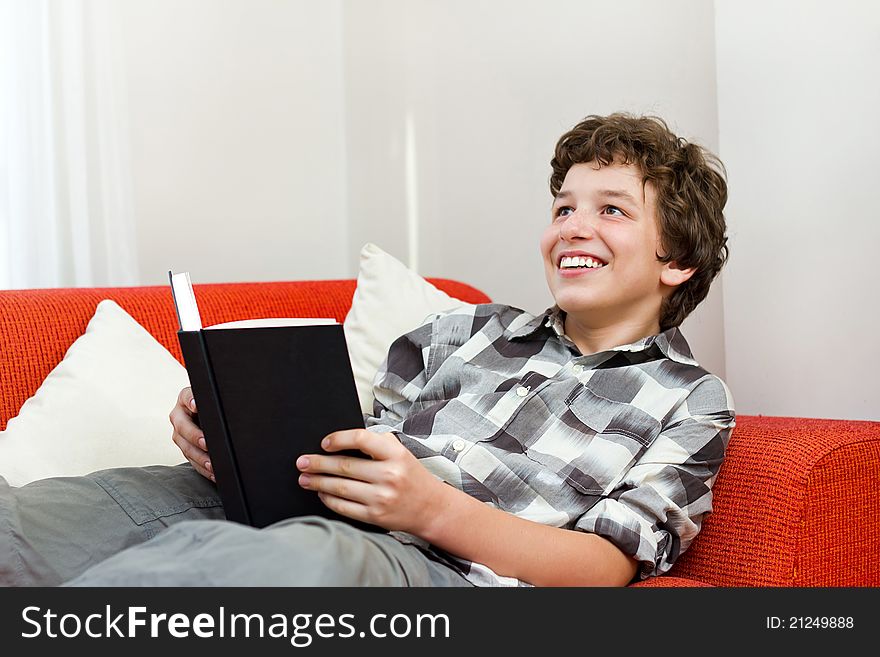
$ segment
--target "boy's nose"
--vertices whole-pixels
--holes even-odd
[[[569,241],[573,239],[589,239],[595,236],[595,228],[592,220],[586,212],[580,212],[576,211],[567,217],[560,227],[560,238]]]

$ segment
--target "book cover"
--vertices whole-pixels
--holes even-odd
[[[206,443],[227,519],[260,528],[289,517],[313,514],[341,520],[370,531],[385,531],[379,527],[344,517],[326,508],[315,492],[300,488],[295,460],[303,453],[324,453],[319,443],[325,435],[341,429],[365,428],[342,326],[334,320],[317,318],[267,319],[202,327],[187,274],[171,274],[175,304],[182,327],[178,336],[198,411],[197,420],[205,435]],[[348,455],[367,458],[362,452],[347,451]]]

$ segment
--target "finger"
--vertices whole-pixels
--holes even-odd
[[[318,495],[324,505],[328,508],[344,516],[372,524],[377,524],[370,522],[368,508],[362,504],[334,496],[331,494],[319,492]]]
[[[178,398],[178,405],[186,409],[191,412],[196,412],[196,404],[191,387],[185,387],[180,391]]]
[[[327,451],[337,451],[345,449],[358,449],[374,459],[382,460],[394,457],[402,446],[393,434],[372,432],[365,429],[352,429],[330,433],[322,440],[321,447]]]
[[[296,462],[297,467],[301,472],[316,473],[323,473],[342,476],[347,478],[370,482],[375,481],[380,472],[381,464],[376,461],[365,458],[342,456],[334,456],[307,454],[299,457]]]
[[[341,477],[311,474],[300,474],[299,483],[301,487],[311,490],[328,493],[340,498],[363,504],[367,504],[375,500],[376,496],[375,486],[361,481]]]
[[[184,457],[199,469],[209,471],[210,467],[205,464],[211,462],[207,453],[194,446],[179,434],[176,433],[172,435],[172,439],[181,451]]]
[[[205,451],[206,445],[204,438],[204,434],[199,426],[187,412],[179,407],[175,407],[169,417],[174,428],[175,432],[192,444],[200,447]]]
[[[195,471],[201,476],[212,481],[215,481],[214,476],[211,472],[207,471],[203,466],[201,466],[196,462],[188,461]]]
[[[202,476],[213,480],[213,472],[208,454],[193,445],[177,433],[174,433],[171,438],[181,451],[183,455]]]

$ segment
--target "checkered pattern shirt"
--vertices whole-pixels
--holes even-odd
[[[697,536],[704,516],[711,511],[711,487],[719,471],[735,419],[732,397],[723,381],[697,365],[681,332],[677,328],[599,353],[584,356],[564,332],[564,314],[556,305],[538,316],[501,304],[468,305],[427,318],[423,325],[395,340],[374,381],[374,414],[365,418],[370,431],[391,432],[437,477],[491,506],[542,524],[600,535],[637,560],[641,579],[666,572]],[[488,566],[460,559],[407,533],[393,532],[399,540],[415,543],[455,568],[475,585],[530,586],[525,582],[496,574]]]

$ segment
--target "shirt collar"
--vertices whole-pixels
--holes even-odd
[[[684,336],[677,326],[657,334],[640,339],[632,343],[611,348],[607,351],[641,352],[655,346],[664,356],[674,361],[690,365],[698,365]],[[533,335],[542,329],[549,329],[567,344],[574,346],[573,342],[564,334],[564,312],[555,304],[511,334],[510,339],[523,339]]]

